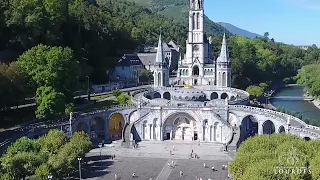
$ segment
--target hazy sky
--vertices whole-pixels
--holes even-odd
[[[205,13],[209,18],[215,22],[226,22],[234,25],[240,28],[263,35],[265,31],[270,33],[270,38],[274,38],[278,42],[283,42],[287,44],[304,45],[310,45],[315,44],[320,45],[320,0],[205,0]]]

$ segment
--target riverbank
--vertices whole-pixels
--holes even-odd
[[[314,104],[314,106],[318,108],[320,111],[320,99],[315,98],[311,96],[309,96],[305,94],[304,93],[304,97],[311,98],[314,100],[310,101],[310,102]]]

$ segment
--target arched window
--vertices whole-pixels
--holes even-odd
[[[161,86],[161,73],[159,71],[158,76],[158,86]]]
[[[200,15],[201,14],[197,13],[197,29],[200,29]]]
[[[223,72],[222,77],[222,85],[224,88],[227,84],[226,79],[226,72]]]
[[[197,24],[197,17],[195,13],[193,13],[193,30],[198,28],[196,26]]]

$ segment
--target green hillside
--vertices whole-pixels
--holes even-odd
[[[148,7],[150,9],[154,12],[161,14],[167,17],[174,18],[177,22],[181,22],[185,24],[189,23],[188,22],[189,0],[126,0],[129,1],[134,2],[137,4]],[[220,35],[224,32],[226,31],[228,35],[229,32],[222,27],[222,26],[217,23],[215,23],[206,16],[205,17],[204,21],[205,23],[205,30],[208,36],[213,35]]]

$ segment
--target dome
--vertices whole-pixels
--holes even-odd
[[[191,86],[185,86],[185,87],[174,91],[173,93],[172,91],[172,99],[179,101],[204,101],[206,95],[200,90],[196,89]]]

